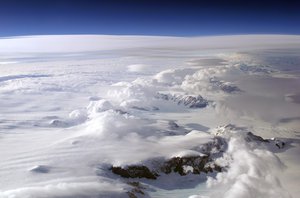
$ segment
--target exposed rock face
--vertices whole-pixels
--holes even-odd
[[[125,178],[136,178],[157,179],[160,175],[165,174],[176,173],[182,176],[189,174],[197,174],[213,172],[215,171],[220,172],[226,170],[226,165],[222,166],[218,165],[215,160],[222,156],[227,149],[228,145],[226,140],[231,137],[232,133],[239,135],[243,138],[248,142],[255,142],[259,145],[262,144],[266,145],[272,149],[274,147],[280,149],[284,148],[286,144],[283,140],[279,139],[265,139],[260,136],[254,134],[243,127],[238,127],[234,125],[230,124],[229,125],[218,127],[216,131],[214,132],[215,136],[212,141],[205,144],[202,144],[191,149],[199,154],[190,154],[182,156],[178,156],[167,159],[157,158],[158,159],[153,159],[141,165],[129,165],[125,167],[113,166],[110,169],[113,173]],[[171,122],[170,125],[176,128],[179,126],[175,123]],[[133,197],[136,193],[129,192],[128,196],[129,195]]]
[[[282,142],[284,141],[276,138],[272,138],[271,141],[273,141],[273,144],[279,149],[281,149],[285,147],[286,143],[284,142]]]
[[[206,165],[209,161],[209,156],[202,156],[204,157],[196,156],[192,156],[190,157],[174,157],[169,160],[165,162],[161,168],[161,171],[167,174],[174,172],[179,174],[181,175],[185,175],[189,173],[187,172],[190,172],[194,174],[200,174],[201,172],[205,172],[205,173],[214,171],[207,166]]]
[[[149,168],[143,165],[130,165],[132,166],[123,167],[125,168],[120,167],[116,167],[112,166],[111,169],[111,171],[115,174],[122,176],[120,177],[131,178],[139,178],[156,179],[157,177],[159,175],[149,170]]]
[[[208,155],[212,158],[216,157],[213,155],[219,154],[225,152],[228,146],[227,142],[223,137],[219,137],[217,136],[213,138],[213,141],[211,141],[193,148],[193,150],[197,151],[204,154]]]
[[[159,108],[154,106],[150,107],[144,107],[136,106],[132,106],[131,108],[142,111],[155,111],[159,110]]]
[[[168,125],[171,130],[175,130],[179,128],[179,125],[174,121],[170,121],[169,120]]]
[[[67,127],[70,125],[68,123],[61,120],[55,119],[50,122],[50,126],[55,127]]]
[[[278,138],[265,139],[260,136],[256,135],[249,131],[244,127],[238,127],[232,124],[228,124],[228,125],[218,127],[216,131],[213,133],[217,136],[223,136],[230,135],[230,134],[232,131],[237,132],[248,142],[255,142],[260,144],[262,143],[269,147],[269,148],[274,147],[279,149],[283,149],[286,146],[287,142],[285,142],[285,140]]]
[[[240,92],[242,91],[236,86],[228,83],[222,82],[218,84],[220,85],[219,86],[221,90],[227,93],[231,93]]]
[[[144,187],[138,182],[128,182],[127,184],[133,187],[130,192],[129,190],[127,193],[127,194],[129,198],[138,198],[138,195],[144,195],[146,194],[142,191],[146,188]]]
[[[248,73],[253,74],[251,73],[260,74],[258,73],[265,74],[269,74],[274,72],[276,71],[272,68],[268,66],[264,65],[250,65],[252,66],[245,64],[240,64],[239,67],[240,70],[246,73]]]
[[[247,142],[248,141],[254,141],[265,142],[269,143],[270,141],[266,139],[264,139],[260,136],[255,135],[251,132],[248,132],[245,138]]]
[[[37,173],[46,173],[50,172],[50,167],[45,165],[38,165],[36,166],[35,166],[29,170],[32,172]]]
[[[157,167],[154,167],[150,170],[147,166],[143,165],[132,165],[125,167],[116,167],[112,166],[111,171],[115,174],[119,175],[126,178],[140,178],[155,179],[160,176],[159,173],[166,173],[164,174],[177,173],[181,175],[181,176],[186,175],[190,173],[195,174],[200,174],[201,172],[206,173],[216,171],[220,172],[222,169],[221,167],[211,162],[210,156],[206,155],[204,156],[194,156],[178,157],[174,157],[170,159],[163,162],[156,162]]]
[[[157,93],[157,95],[155,97],[158,99],[162,99],[164,100],[176,102],[178,105],[182,105],[186,106],[190,108],[203,108],[207,106],[208,105],[208,101],[201,96],[199,95],[195,96],[189,95],[175,95],[169,94]]]
[[[241,92],[241,89],[240,89],[235,85],[229,82],[225,82],[220,80],[218,80],[215,78],[211,78],[210,81],[214,86],[218,87],[223,91],[227,93],[232,93]]]

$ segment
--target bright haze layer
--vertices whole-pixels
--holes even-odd
[[[107,1],[77,0],[29,1],[3,0],[0,6],[0,198],[94,198],[98,197],[123,198],[221,198],[285,198],[298,197],[300,180],[299,162],[300,140],[300,22],[299,3],[284,1],[171,1],[119,0]]]

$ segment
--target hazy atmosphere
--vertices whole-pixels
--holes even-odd
[[[274,198],[297,198],[299,194],[300,174],[300,22],[299,3],[284,1],[176,1],[136,1],[132,0],[94,1],[69,0],[37,1],[0,0],[0,198]]]

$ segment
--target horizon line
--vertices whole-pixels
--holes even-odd
[[[127,37],[125,36],[132,37],[159,37],[187,38],[191,38],[210,37],[217,37],[236,36],[300,36],[300,34],[294,34],[274,33],[257,33],[237,34],[220,34],[200,35],[184,35],[186,36],[181,35],[175,36],[177,35],[161,35],[157,34],[157,35],[152,34],[146,35],[148,34],[96,34],[90,33],[92,34],[28,34],[20,35],[4,36],[0,36],[0,39],[6,39],[22,37],[33,37],[52,36],[118,36],[123,37],[121,36]]]

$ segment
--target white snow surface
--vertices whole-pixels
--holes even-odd
[[[300,74],[300,36],[284,35],[247,35],[186,38],[180,37],[114,36],[86,35],[57,35],[53,36],[35,36],[0,38],[0,198],[105,197],[127,197],[132,188],[129,181],[139,181],[144,187],[144,195],[137,193],[138,197],[242,198],[273,197],[287,198],[296,197],[300,192],[297,186],[300,184],[299,159],[300,115],[299,96]],[[110,172],[109,167],[141,164],[148,165],[154,159],[169,159],[173,157],[196,156],[203,156],[199,148],[214,142],[216,136],[222,137],[227,146],[221,156],[216,156],[215,163],[226,168],[222,172],[205,174],[180,176],[174,173],[161,175],[157,180],[137,179],[125,179]],[[201,108],[193,108],[156,97],[158,93],[185,96],[201,96],[208,101],[208,106]],[[275,138],[286,143],[282,149],[270,144],[249,141],[245,138],[248,131],[265,138]],[[183,167],[187,173],[191,172],[192,166]]]

